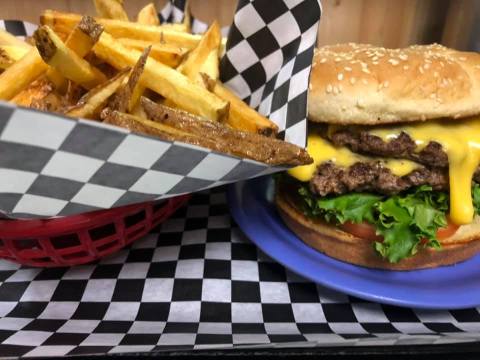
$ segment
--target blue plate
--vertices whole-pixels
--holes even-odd
[[[433,269],[409,271],[391,271],[370,269],[349,264],[331,258],[307,246],[286,227],[277,213],[273,200],[274,186],[273,181],[269,176],[244,182],[240,182],[230,186],[228,192],[228,200],[232,215],[240,227],[259,248],[286,267],[308,279],[324,286],[361,298],[377,302],[400,306],[435,309],[456,309],[474,307],[480,305],[480,256],[476,256],[460,264]]]

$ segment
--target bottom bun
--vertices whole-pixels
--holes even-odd
[[[427,248],[419,250],[414,256],[404,259],[397,263],[390,263],[379,256],[375,251],[372,245],[372,241],[360,238],[322,221],[309,219],[297,208],[296,199],[287,192],[277,191],[275,199],[279,213],[286,224],[300,239],[313,248],[331,257],[349,263],[367,267],[394,270],[410,270],[436,267],[454,264],[465,260],[480,252],[480,226],[469,227],[468,235],[462,239],[456,234],[451,237],[456,238],[456,242],[442,241],[442,248],[438,250]],[[463,225],[457,232],[461,232]]]

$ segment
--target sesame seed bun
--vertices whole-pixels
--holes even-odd
[[[310,84],[308,107],[309,121],[339,124],[357,124],[372,125],[442,118],[458,118],[480,114],[480,54],[469,52],[460,52],[439,45],[413,46],[402,49],[387,49],[366,45],[349,43],[318,48],[314,56]]]
[[[390,263],[379,256],[374,250],[370,240],[363,239],[341,230],[337,227],[319,220],[313,220],[307,217],[299,210],[295,199],[290,192],[280,187],[276,193],[275,201],[280,215],[288,227],[304,242],[311,247],[333,258],[349,263],[366,267],[393,270],[409,270],[438,267],[455,264],[470,258],[480,252],[480,219],[478,215],[471,224],[461,226],[454,235],[441,241],[442,248],[438,250],[428,248],[420,249],[418,253],[397,263]]]

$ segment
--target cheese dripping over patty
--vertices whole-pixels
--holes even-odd
[[[368,162],[377,161],[381,162],[382,166],[389,169],[395,175],[400,177],[408,174],[421,165],[408,160],[392,159],[362,156],[351,151],[345,147],[337,147],[317,134],[313,134],[308,137],[307,151],[314,161],[312,164],[296,167],[289,170],[289,174],[299,180],[305,182],[310,180],[313,176],[318,166],[325,162],[330,161],[339,166],[348,167],[359,162]]]
[[[441,121],[430,121],[408,125],[396,126],[376,127],[369,131],[370,134],[380,137],[383,141],[387,142],[396,138],[403,132],[409,135],[416,144],[416,150],[420,151],[431,142],[438,142],[448,156],[449,166],[450,200],[450,217],[453,222],[459,225],[471,223],[474,216],[474,210],[471,191],[472,179],[475,172],[480,163],[480,118],[475,117],[463,120]]]

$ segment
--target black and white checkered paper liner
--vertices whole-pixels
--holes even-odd
[[[447,311],[434,311],[394,307],[360,300],[311,283],[289,271],[263,254],[243,235],[230,216],[223,187],[195,194],[188,205],[152,233],[128,248],[95,264],[68,268],[45,269],[21,267],[6,261],[0,261],[0,357],[15,356],[50,356],[215,348],[246,348],[395,345],[418,344],[440,344],[480,340],[480,313],[478,308]]]
[[[281,168],[218,153],[202,148],[181,143],[164,141],[151,137],[134,134],[120,128],[90,121],[78,121],[51,114],[0,103],[0,210],[7,216],[20,218],[62,216],[174,196],[279,171]],[[287,141],[304,147],[307,129],[306,112],[309,75],[320,15],[320,3],[316,0],[250,1],[240,0],[229,33],[226,53],[221,62],[221,74],[223,81],[252,106],[273,120],[282,131],[280,135]],[[16,21],[3,21],[4,28],[17,35],[30,35],[34,26]],[[165,19],[178,19],[181,15],[181,2],[167,5],[160,15]],[[194,27],[200,28],[199,22],[194,20]]]

